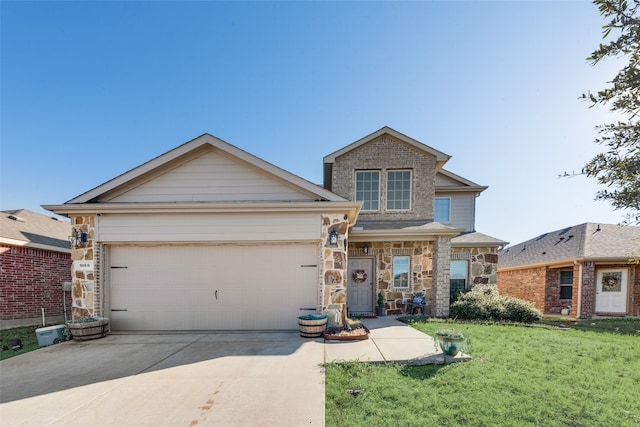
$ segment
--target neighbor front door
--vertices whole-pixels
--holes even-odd
[[[596,313],[626,313],[627,309],[627,284],[628,280],[627,269],[602,269],[597,271],[596,298],[595,309]]]
[[[373,314],[373,286],[374,280],[373,263],[373,259],[369,258],[350,258],[348,262],[347,304],[347,308],[350,315],[355,314]]]

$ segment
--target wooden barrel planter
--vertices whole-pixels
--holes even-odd
[[[109,318],[90,318],[88,319],[84,319],[66,322],[66,324],[74,340],[89,340],[101,338],[107,335],[109,323]]]
[[[320,337],[326,328],[328,320],[328,315],[305,315],[298,317],[298,322],[300,334],[302,337],[309,338],[313,338]]]

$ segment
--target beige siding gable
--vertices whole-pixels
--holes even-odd
[[[150,203],[161,202],[221,202],[244,201],[303,201],[314,200],[317,196],[281,178],[271,174],[225,152],[217,149],[211,149],[185,162],[166,168],[134,183],[119,193],[101,201]]]
[[[462,183],[456,180],[446,176],[440,173],[436,174],[436,187],[465,187]]]

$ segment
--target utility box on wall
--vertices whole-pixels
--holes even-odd
[[[36,329],[36,333],[38,344],[40,347],[52,345],[67,340],[64,333],[65,325],[57,325],[55,326],[45,327]]]

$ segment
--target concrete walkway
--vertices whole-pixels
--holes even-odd
[[[363,319],[363,324],[370,330],[369,339],[361,341],[326,341],[324,348],[324,358],[325,362],[359,361],[364,362],[394,362],[412,365],[441,364],[464,361],[470,359],[467,355],[461,354],[454,357],[444,356],[440,350],[436,348],[432,337],[423,333],[408,325],[397,320],[395,316],[386,316],[378,318]]]
[[[324,362],[357,360],[371,362],[399,362],[412,364],[445,363],[442,353],[435,349],[432,338],[389,316],[376,319],[365,319],[364,323],[370,330],[369,340],[338,342],[301,338],[297,332],[237,333],[197,333],[111,334],[104,338],[90,341],[71,341],[47,347],[0,362],[0,425],[5,426],[256,426],[324,426]],[[466,356],[458,356],[446,362],[465,360]]]

